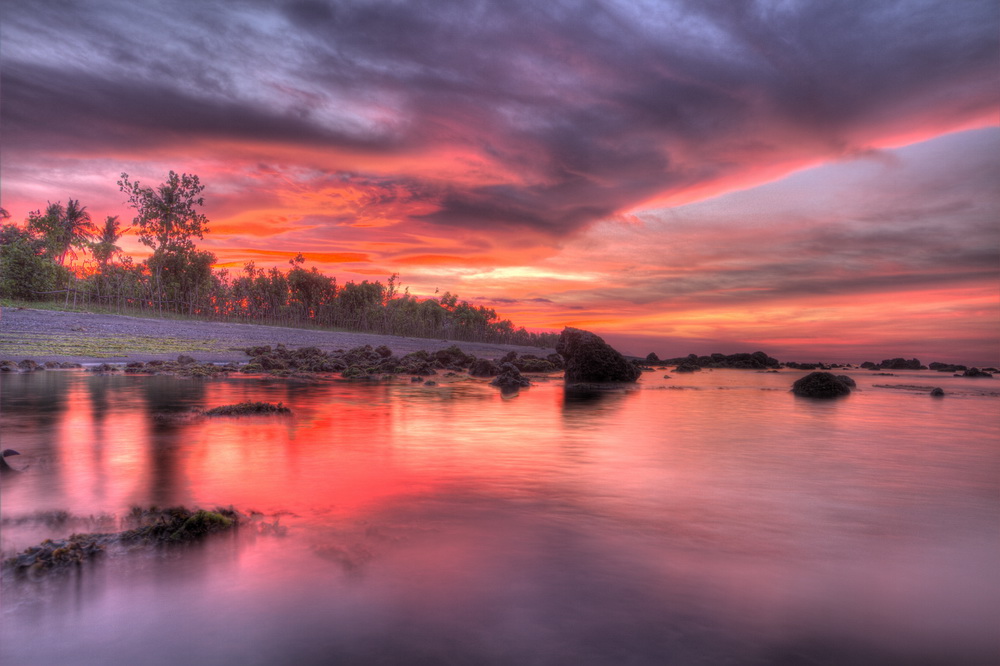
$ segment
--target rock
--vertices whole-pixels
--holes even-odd
[[[953,373],[958,372],[963,372],[969,369],[966,365],[952,364],[948,364],[937,362],[931,362],[928,367],[931,370],[942,372],[949,372]]]
[[[962,377],[968,377],[991,378],[994,376],[990,373],[975,367],[973,367],[963,372]]]
[[[588,331],[567,327],[562,332],[555,349],[565,360],[565,380],[567,384],[576,383],[635,382],[642,373],[639,369],[597,335]]]
[[[291,410],[285,406],[280,402],[276,405],[271,403],[263,402],[245,402],[235,404],[222,406],[211,409],[204,412],[204,416],[233,416],[267,414],[290,414]]]
[[[691,363],[686,363],[676,367],[673,372],[682,373],[687,373],[700,372],[702,368],[698,365],[690,364]]]
[[[646,362],[650,364],[659,364],[660,360],[658,356],[655,352],[650,352],[646,357]]]
[[[856,383],[854,379],[846,375],[836,375],[836,378],[851,389],[856,388]]]
[[[917,358],[907,360],[903,358],[884,359],[880,364],[881,369],[896,370],[903,370],[907,369],[916,370],[924,370],[928,368],[922,365]]]
[[[196,359],[192,357],[187,355],[182,354],[177,357],[176,362],[179,365],[188,365],[196,363]]]
[[[45,367],[30,359],[24,359],[17,364],[22,371],[29,372],[37,371],[46,369]]]
[[[838,377],[828,372],[813,372],[795,381],[791,390],[795,395],[812,398],[832,398],[847,395],[851,392],[851,388]]]
[[[942,388],[937,387],[939,388],[935,388],[930,391],[930,395],[934,397],[942,397],[946,394],[945,393]]]
[[[17,363],[13,361],[9,360],[0,361],[0,372],[19,372],[19,367]]]
[[[515,391],[522,387],[530,386],[530,381],[522,376],[520,372],[514,364],[510,363],[503,363],[500,367],[498,376],[489,383],[494,386],[500,387],[502,391],[507,392]]]
[[[499,374],[499,368],[496,363],[489,359],[477,358],[472,364],[469,369],[469,375],[477,377],[491,377]]]

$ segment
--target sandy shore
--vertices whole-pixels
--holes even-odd
[[[486,358],[499,358],[511,350],[544,356],[555,350],[523,346],[480,343],[269,326],[185,320],[168,320],[112,315],[27,309],[3,308],[0,312],[0,360],[68,361],[82,363],[122,363],[134,361],[172,360],[182,353],[204,362],[246,361],[248,357],[241,349],[248,346],[284,344],[292,348],[314,346],[326,352],[366,345],[387,345],[397,356],[420,350],[434,351],[456,344],[467,353]]]

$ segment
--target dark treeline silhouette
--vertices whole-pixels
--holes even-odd
[[[123,173],[117,184],[136,213],[132,224],[141,242],[152,250],[152,254],[140,263],[123,254],[117,242],[125,232],[117,216],[108,216],[99,228],[79,201],[49,203],[45,209],[30,212],[23,226],[8,222],[10,215],[0,207],[0,298],[24,301],[61,300],[74,306],[99,307],[118,313],[172,313],[227,321],[295,326],[308,325],[374,333],[552,347],[558,339],[557,333],[531,333],[498,316],[494,309],[473,305],[448,292],[437,298],[419,299],[400,289],[398,273],[389,277],[386,283],[367,280],[342,284],[312,267],[307,270],[302,253],[291,259],[287,270],[257,268],[251,260],[239,272],[213,268],[215,254],[197,249],[195,242],[208,232],[208,219],[197,210],[203,205],[202,186],[197,176],[171,172],[165,182],[155,187],[142,186]],[[69,257],[78,260],[72,268],[65,263]]]

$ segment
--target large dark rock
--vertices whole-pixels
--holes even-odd
[[[563,330],[555,350],[565,359],[565,379],[567,383],[636,382],[642,371],[630,362],[598,336],[588,331],[568,327]]]
[[[963,372],[962,376],[966,377],[970,377],[991,378],[993,375],[989,372],[980,369],[975,367],[973,367]]]
[[[795,395],[812,398],[833,398],[848,395],[852,389],[840,378],[828,372],[813,372],[793,382],[792,391]]]

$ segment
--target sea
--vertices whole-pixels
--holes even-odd
[[[134,507],[232,507],[249,517],[240,527],[191,545],[120,550],[48,575],[4,575],[0,589],[0,663],[9,666],[360,664],[421,665],[814,665],[818,664],[977,665],[1000,664],[1000,379],[958,377],[931,371],[842,370],[858,382],[852,395],[831,401],[796,397],[788,390],[803,371],[708,370],[684,375],[665,368],[645,373],[634,387],[595,391],[568,390],[559,374],[535,378],[531,387],[506,395],[479,378],[437,375],[434,386],[399,377],[375,381],[302,381],[243,375],[211,380],[68,370],[0,375],[0,448],[18,450],[0,487],[0,553],[6,559],[46,539],[111,529]],[[267,401],[291,408],[290,415],[206,417],[198,410],[245,401]]]

